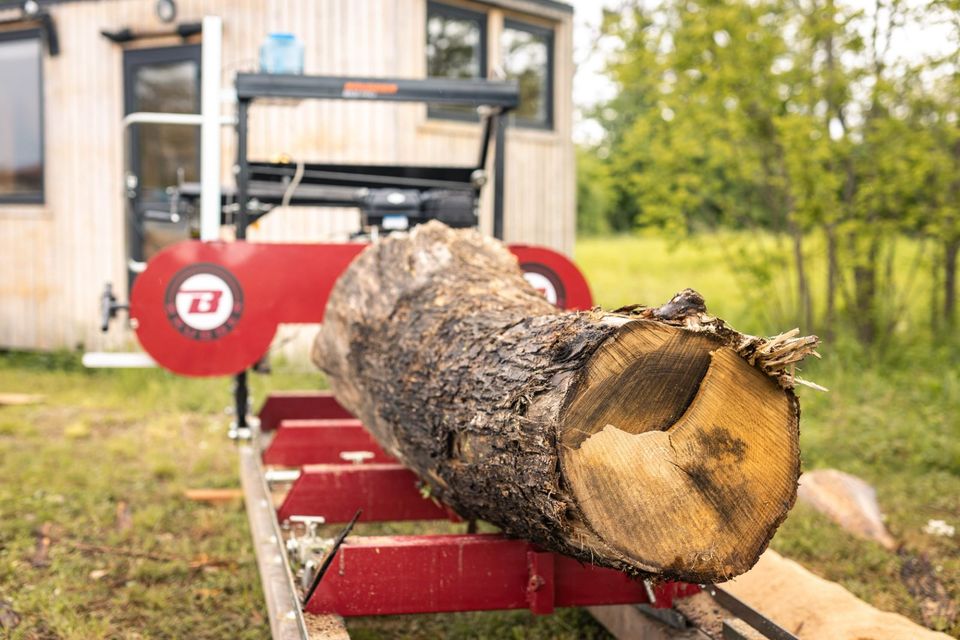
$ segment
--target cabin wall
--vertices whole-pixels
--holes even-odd
[[[0,205],[0,347],[116,349],[135,346],[135,338],[118,323],[106,336],[99,332],[99,294],[107,280],[126,298],[123,141],[120,126],[123,110],[122,47],[99,35],[101,30],[163,28],[154,13],[155,0],[107,0],[52,3],[49,8],[56,22],[61,46],[59,57],[44,57],[45,205]],[[205,13],[223,16],[223,87],[229,87],[235,72],[256,70],[259,46],[268,31],[294,31],[305,44],[305,72],[311,74],[425,77],[425,0],[178,0],[178,22],[199,21]],[[251,112],[251,159],[269,159],[281,153],[302,160],[395,163],[473,163],[479,147],[480,125],[428,119],[425,105],[411,105],[306,101],[298,104],[255,105]],[[555,27],[554,130],[508,129],[506,148],[505,232],[507,241],[546,245],[568,253],[573,249],[575,193],[572,127],[572,14],[522,0],[503,0],[486,4],[451,1],[488,13],[488,68],[494,69],[503,17],[526,18]],[[343,236],[358,226],[355,210],[294,209],[274,212],[249,233],[252,241],[319,241]],[[229,183],[236,150],[233,129],[223,129],[223,180]],[[493,183],[486,187],[481,210],[481,228],[490,233]],[[126,46],[153,47],[181,44],[179,38],[159,38],[134,42]],[[0,9],[0,19],[16,14],[18,10]],[[224,113],[234,113],[234,104],[224,104]]]

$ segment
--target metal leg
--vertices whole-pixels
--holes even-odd
[[[235,420],[231,427],[229,435],[233,439],[248,439],[250,436],[250,429],[248,423],[247,417],[249,406],[249,393],[247,375],[247,371],[245,370],[235,375],[234,381],[234,406]]]
[[[505,129],[506,125],[505,114],[501,113],[494,117],[495,134],[496,138],[494,181],[493,226],[493,237],[504,240],[504,190],[505,168]]]
[[[248,118],[249,100],[239,100],[237,114],[237,165],[235,169],[236,173],[236,193],[238,209],[236,219],[236,239],[241,240],[246,239],[248,217],[247,213],[248,199],[248,160],[247,155],[248,133]]]

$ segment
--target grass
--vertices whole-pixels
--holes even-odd
[[[178,378],[161,371],[84,371],[73,355],[0,354],[0,391],[45,394],[44,404],[0,408],[0,620],[9,620],[13,610],[21,619],[10,638],[263,638],[269,633],[242,505],[206,506],[183,499],[184,488],[238,486],[236,460],[225,436],[229,381]],[[875,485],[891,531],[909,552],[928,556],[952,597],[960,599],[960,547],[957,539],[930,537],[921,528],[932,517],[960,526],[960,375],[956,349],[908,345],[877,359],[843,343],[824,346],[824,360],[807,368],[804,375],[832,389],[828,394],[800,391],[803,404],[802,443],[805,468],[834,467],[862,476]],[[744,330],[768,333],[788,327],[772,326],[740,290],[719,250],[710,243],[676,246],[656,237],[581,240],[576,254],[600,302],[609,307],[631,302],[659,303],[687,285],[704,293],[713,310]],[[919,620],[919,605],[899,581],[900,560],[874,544],[853,539],[810,510],[798,506],[773,541],[773,547],[877,605]],[[566,609],[551,617],[534,617],[526,612],[473,613],[355,620],[349,625],[355,638],[598,638],[606,635],[583,611]],[[321,387],[319,374],[281,365],[271,377],[252,377],[254,396],[261,399],[267,389]],[[46,530],[51,540],[46,566],[37,560],[37,533]]]

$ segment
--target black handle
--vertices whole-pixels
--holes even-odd
[[[118,303],[113,291],[111,282],[105,284],[104,290],[101,296],[101,331],[105,333],[109,330],[109,323],[112,318],[116,317],[118,311],[123,310],[129,310],[129,304]]]

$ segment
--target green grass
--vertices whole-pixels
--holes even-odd
[[[17,638],[223,638],[261,638],[268,634],[254,560],[241,503],[212,508],[183,499],[182,490],[191,487],[230,487],[238,484],[235,456],[225,434],[228,383],[222,380],[185,380],[160,371],[84,372],[72,358],[31,358],[8,356],[0,358],[0,390],[42,394],[48,399],[41,405],[0,408],[0,595],[23,619],[10,637]],[[37,533],[47,523],[50,528],[49,566],[33,566]],[[131,521],[129,528],[118,527],[117,512],[120,503],[128,505]],[[303,376],[302,385],[317,385],[319,375]],[[256,379],[255,388],[263,389],[264,380]],[[205,558],[215,562],[203,567]]]
[[[0,620],[8,606],[22,617],[11,638],[263,638],[269,633],[242,505],[207,506],[184,500],[182,490],[192,487],[233,487],[239,484],[233,447],[225,438],[230,381],[182,379],[160,371],[89,372],[80,368],[74,355],[0,355],[0,392],[43,393],[47,401],[34,406],[0,407]],[[927,536],[920,529],[932,517],[960,526],[960,368],[956,346],[936,350],[913,343],[874,358],[845,342],[823,346],[824,360],[807,367],[803,375],[832,389],[825,394],[801,390],[804,468],[834,467],[862,476],[876,486],[891,530],[909,552],[927,554],[953,598],[960,598],[960,540]],[[632,302],[659,303],[686,285],[704,292],[712,310],[740,328],[761,334],[780,331],[733,279],[724,254],[710,241],[672,247],[663,238],[623,238],[581,240],[576,253],[600,303],[610,307]],[[773,547],[877,605],[919,620],[918,604],[899,581],[899,559],[874,544],[854,539],[808,509],[797,507],[776,536]],[[605,638],[604,632],[581,610],[565,610],[553,616],[535,617],[524,611],[358,619],[349,625],[356,638]],[[272,376],[251,378],[257,399],[269,389],[321,387],[319,374],[280,365]],[[32,567],[37,533],[48,522],[52,539],[48,566]],[[117,508],[128,504],[132,526],[118,527]]]
[[[790,257],[791,249],[785,240],[758,233],[726,231],[673,240],[654,233],[578,239],[575,259],[587,275],[597,302],[606,308],[639,303],[651,305],[661,304],[683,288],[693,288],[704,295],[710,312],[731,322],[742,331],[755,334],[766,334],[795,326],[798,304],[794,293],[796,276]],[[929,244],[903,238],[889,244],[895,292],[881,296],[878,302],[880,319],[885,322],[895,318],[893,338],[910,341],[914,333],[926,333],[929,327],[931,255]],[[826,285],[826,250],[822,239],[814,237],[804,240],[807,278],[812,295],[815,318],[822,318]],[[884,253],[881,265],[886,273],[888,253]],[[838,306],[843,307],[843,295],[838,295]]]

